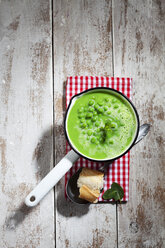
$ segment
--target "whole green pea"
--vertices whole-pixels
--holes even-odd
[[[81,113],[78,115],[78,119],[79,117],[80,119],[84,117],[84,115],[85,114]]]
[[[95,143],[97,141],[95,137],[92,137],[91,140],[92,143]]]
[[[117,129],[118,127],[117,123],[115,122],[111,122],[111,128],[113,129]]]
[[[99,106],[103,106],[103,101],[100,101],[98,102]]]
[[[91,118],[93,116],[91,112],[86,114],[86,118]]]
[[[114,140],[109,140],[109,144],[114,144]]]
[[[88,130],[87,132],[88,136],[91,136],[92,134],[92,130]]]
[[[100,143],[104,143],[104,138],[102,137],[100,137],[99,140]]]
[[[85,122],[85,119],[83,118],[81,118],[80,122],[83,123]]]
[[[83,106],[82,108],[81,106],[78,110],[78,113],[82,113],[84,110]]]
[[[98,110],[99,113],[103,113],[104,112],[103,108],[99,107]]]
[[[90,122],[92,121],[88,120],[86,122],[88,126],[92,123]]]
[[[107,111],[108,109],[108,107],[106,106],[104,106],[104,110]]]
[[[94,107],[96,110],[100,107],[99,106],[98,104],[95,104]]]
[[[100,139],[100,135],[97,134],[96,137],[98,141]]]
[[[87,124],[86,123],[82,123],[81,126],[83,128],[87,127]]]
[[[112,103],[116,103],[117,101],[117,99],[113,98],[112,101]]]
[[[82,113],[82,110],[80,109],[79,108],[78,113]]]
[[[96,121],[98,122],[95,122],[95,126],[98,127],[100,126],[100,122]]]
[[[92,99],[91,100],[90,99],[88,103],[90,106],[94,105],[95,101]]]
[[[88,126],[91,130],[93,127],[92,123],[89,125]]]
[[[89,109],[87,109],[91,112],[94,112],[94,108],[93,107],[89,107]]]
[[[97,118],[95,115],[92,119],[93,123],[94,122],[98,119]]]

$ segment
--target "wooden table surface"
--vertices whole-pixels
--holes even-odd
[[[24,247],[31,248],[110,248],[165,248],[165,178],[165,152],[164,148],[165,90],[165,0],[54,0],[26,0],[0,0],[0,7],[0,149],[0,248],[19,248]],[[141,123],[148,123],[152,125],[149,135],[131,150],[129,202],[118,206],[109,204],[101,204],[86,206],[75,205],[66,201],[64,197],[64,177],[57,185],[41,202],[37,207],[27,208],[24,204],[25,197],[35,186],[65,154],[65,140],[63,126],[63,121],[65,110],[65,85],[67,76],[73,75],[122,76],[133,78],[133,101],[139,112]]]

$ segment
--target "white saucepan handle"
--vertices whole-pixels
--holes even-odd
[[[72,150],[68,153],[67,153],[65,157],[48,173],[46,177],[44,177],[41,181],[30,193],[26,198],[25,200],[25,204],[30,207],[36,206],[45,195],[52,189],[65,174],[68,170],[72,167],[73,163],[77,161],[79,157],[79,155]]]

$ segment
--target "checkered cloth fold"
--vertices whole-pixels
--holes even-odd
[[[123,93],[129,98],[131,97],[131,92],[132,92],[131,88],[132,78],[123,78],[115,77],[117,78],[109,77],[104,77],[82,76],[73,76],[67,78],[66,93],[66,107],[67,107],[72,96],[90,88],[99,87],[107,87],[115,89]],[[115,182],[119,183],[123,187],[124,191],[124,196],[123,201],[128,201],[129,195],[129,168],[130,156],[130,152],[129,152],[123,156],[117,160],[116,160],[110,165],[106,167],[105,172],[104,190],[103,191],[99,198],[99,202],[105,202],[102,198],[103,193],[108,189],[109,189],[112,183]],[[69,178],[81,167],[87,167],[93,169],[99,169],[103,164],[90,161],[83,158],[80,158],[65,176],[65,187]],[[67,142],[66,149],[67,152],[71,149]]]

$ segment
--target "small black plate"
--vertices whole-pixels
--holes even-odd
[[[77,186],[77,181],[82,170],[82,168],[80,168],[68,181],[67,185],[66,186],[66,192],[68,197],[72,202],[80,204],[89,204],[89,202],[83,199],[79,198],[79,188]]]

